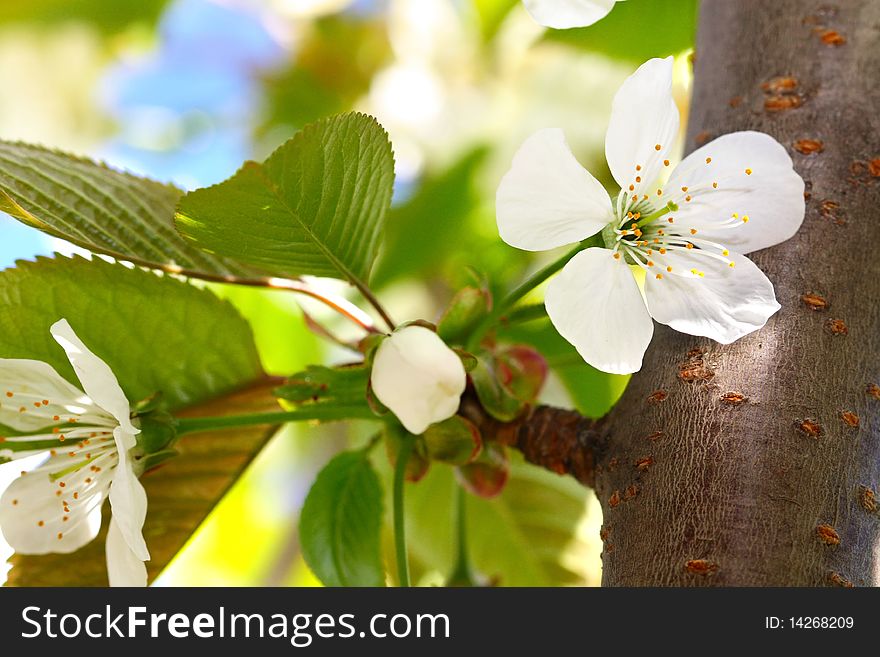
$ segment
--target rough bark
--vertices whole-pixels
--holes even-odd
[[[603,585],[875,585],[880,583],[880,523],[873,494],[880,486],[880,383],[880,266],[877,253],[880,195],[880,3],[873,0],[841,0],[833,6],[802,0],[703,0],[696,51],[694,94],[689,126],[690,149],[717,135],[744,129],[766,131],[787,147],[808,188],[807,214],[802,228],[792,240],[752,257],[774,283],[782,309],[765,328],[729,346],[679,334],[659,325],[644,365],[609,418],[613,438],[596,460],[596,490],[604,511]]]

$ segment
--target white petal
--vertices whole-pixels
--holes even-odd
[[[514,157],[512,166],[500,183],[496,197],[497,222],[500,236],[509,245],[529,251],[539,251],[577,242],[598,232],[611,220],[611,201],[606,191],[598,181],[579,164],[567,145],[562,131],[558,129],[545,129],[537,132],[525,141]]]
[[[129,403],[110,367],[86,347],[78,337],[64,318],[55,323],[49,331],[65,351],[86,393],[96,404],[115,417],[128,434],[134,435],[140,432],[131,424]]]
[[[627,190],[633,184],[635,194],[656,192],[656,183],[664,167],[663,161],[669,158],[677,142],[679,127],[679,112],[672,95],[673,57],[652,59],[645,63],[623,83],[614,98],[608,130],[606,136],[606,157],[613,176],[623,190]]]
[[[745,253],[772,246],[788,239],[798,230],[805,216],[804,181],[794,170],[792,160],[783,146],[767,134],[745,131],[725,135],[696,150],[678,165],[670,177],[665,194],[677,201],[680,207],[674,214],[677,224],[698,228],[702,237],[719,241],[729,248]],[[718,224],[731,218],[733,213],[750,218],[748,223],[736,222],[732,227],[720,228]],[[687,187],[692,200],[683,203],[681,187]]]
[[[133,469],[130,456],[123,451],[119,451],[120,462],[116,469],[110,491],[110,499],[113,516],[127,544],[137,557],[143,561],[150,560],[150,555],[142,534],[142,530],[146,516],[147,508],[147,497],[144,489]],[[120,426],[113,432],[118,446],[124,437],[124,432]]]
[[[731,269],[725,262],[694,254],[694,252],[680,253],[668,259],[676,270],[685,271],[696,269],[705,273],[704,277],[668,275],[659,280],[649,275],[646,282],[646,298],[649,310],[654,319],[683,333],[708,337],[726,345],[764,326],[767,321],[780,307],[776,300],[772,284],[759,268],[743,255],[731,253],[730,258],[736,265]]]
[[[98,481],[87,488],[88,492],[81,494],[77,500],[73,500],[74,487],[62,489],[50,479],[48,472],[61,469],[63,460],[61,456],[50,459],[49,463],[14,480],[0,498],[0,529],[9,545],[17,552],[24,554],[70,553],[77,550],[95,538],[100,528],[101,504],[105,490]],[[69,512],[65,512],[65,502],[69,505]],[[55,495],[60,489],[62,496]]]
[[[435,332],[420,326],[408,326],[396,331],[381,343],[375,355],[371,377],[372,389],[378,399],[391,410],[410,433],[421,434],[431,424],[447,419],[456,413],[466,385],[466,373],[458,355],[448,347]]]
[[[48,364],[40,361],[23,359],[0,359],[0,424],[21,431],[32,431],[56,424],[54,416],[66,416],[72,413],[71,407],[94,413],[97,409],[93,408],[83,392],[64,379]],[[49,405],[43,405],[42,400],[48,401]]]
[[[605,17],[612,10],[616,0],[523,0],[526,10],[541,25],[557,29],[563,29],[588,26],[593,24]]]
[[[111,517],[106,543],[106,560],[110,587],[145,587],[147,583],[147,571],[144,563],[129,547],[114,517]]]
[[[643,355],[653,335],[653,325],[634,277],[628,266],[621,261],[614,259],[610,250],[599,248],[591,248],[577,254],[549,284],[546,291],[545,304],[549,317],[559,333],[574,346],[587,363],[605,372],[623,374],[638,371],[641,367]]]

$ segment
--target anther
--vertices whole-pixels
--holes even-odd
[[[697,233],[697,229],[692,228],[691,230],[690,228],[690,232],[692,235],[696,235]]]
[[[614,259],[619,260],[620,258],[620,253],[616,252],[613,255]]]
[[[655,278],[658,279],[658,280],[663,278],[663,275],[659,273],[657,274],[656,274]]]
[[[705,161],[706,161],[706,164],[710,164],[712,160],[712,158],[711,157],[707,157]]]
[[[750,168],[746,168],[745,171],[746,175],[750,175],[752,174],[752,170]]]
[[[670,161],[667,159],[666,158],[663,162],[664,166],[668,166],[670,165]]]
[[[656,144],[655,147],[655,149],[656,151],[660,151],[662,147],[660,144]]]

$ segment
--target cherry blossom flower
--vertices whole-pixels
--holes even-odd
[[[0,424],[17,433],[0,438],[0,461],[45,454],[48,458],[40,465],[14,480],[0,498],[0,530],[15,551],[24,554],[72,553],[95,538],[100,527],[102,502],[109,496],[112,513],[106,544],[106,560],[111,586],[146,586],[147,577],[144,562],[150,558],[142,533],[147,505],[146,493],[138,479],[137,464],[129,452],[136,444],[137,429],[130,420],[130,406],[111,369],[82,343],[65,319],[51,326],[51,334],[64,350],[85,392],[65,380],[46,362],[21,359],[0,359]]]
[[[497,221],[502,240],[515,247],[532,251],[546,250],[600,235],[605,246],[581,249],[548,285],[544,301],[549,317],[560,334],[575,346],[586,362],[608,373],[637,372],[653,333],[653,319],[684,333],[707,337],[726,344],[762,327],[779,308],[771,282],[744,254],[787,241],[799,228],[804,218],[804,185],[784,147],[767,134],[750,131],[727,134],[696,150],[672,169],[670,161],[679,130],[679,113],[672,97],[672,58],[649,60],[624,82],[614,98],[606,140],[606,156],[612,175],[622,189],[613,202],[601,184],[576,161],[559,129],[542,129],[524,142],[497,191]],[[645,271],[643,291],[633,274],[635,268]]]
[[[375,354],[371,376],[372,389],[377,398],[391,410],[409,432],[417,435],[423,433],[430,425],[452,417],[457,412],[462,394],[466,385],[466,373],[459,356],[443,342],[437,334],[429,329],[418,325],[410,325],[399,329],[381,342]]]
[[[613,8],[617,0],[523,0],[523,4],[530,15],[540,24],[544,26],[559,29],[589,26],[604,18]]]

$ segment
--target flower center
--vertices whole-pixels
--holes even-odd
[[[672,199],[663,204],[663,190],[658,188],[656,198],[635,193],[631,190],[621,190],[616,202],[614,218],[603,230],[602,235],[606,248],[612,249],[615,260],[623,257],[626,263],[639,266],[658,280],[670,275],[691,278],[703,278],[706,274],[701,268],[693,266],[682,266],[682,260],[675,258],[684,254],[721,261],[733,268],[736,264],[729,258],[730,252],[724,245],[712,240],[702,238],[693,223],[688,221],[676,223],[676,214],[681,206]],[[683,196],[677,195],[679,202],[690,203],[700,194],[710,193],[718,188],[718,183],[713,183],[705,189],[680,188]],[[714,229],[740,226],[749,221],[749,217],[734,213],[730,218],[712,224]],[[693,264],[693,258],[687,258],[687,262]]]

